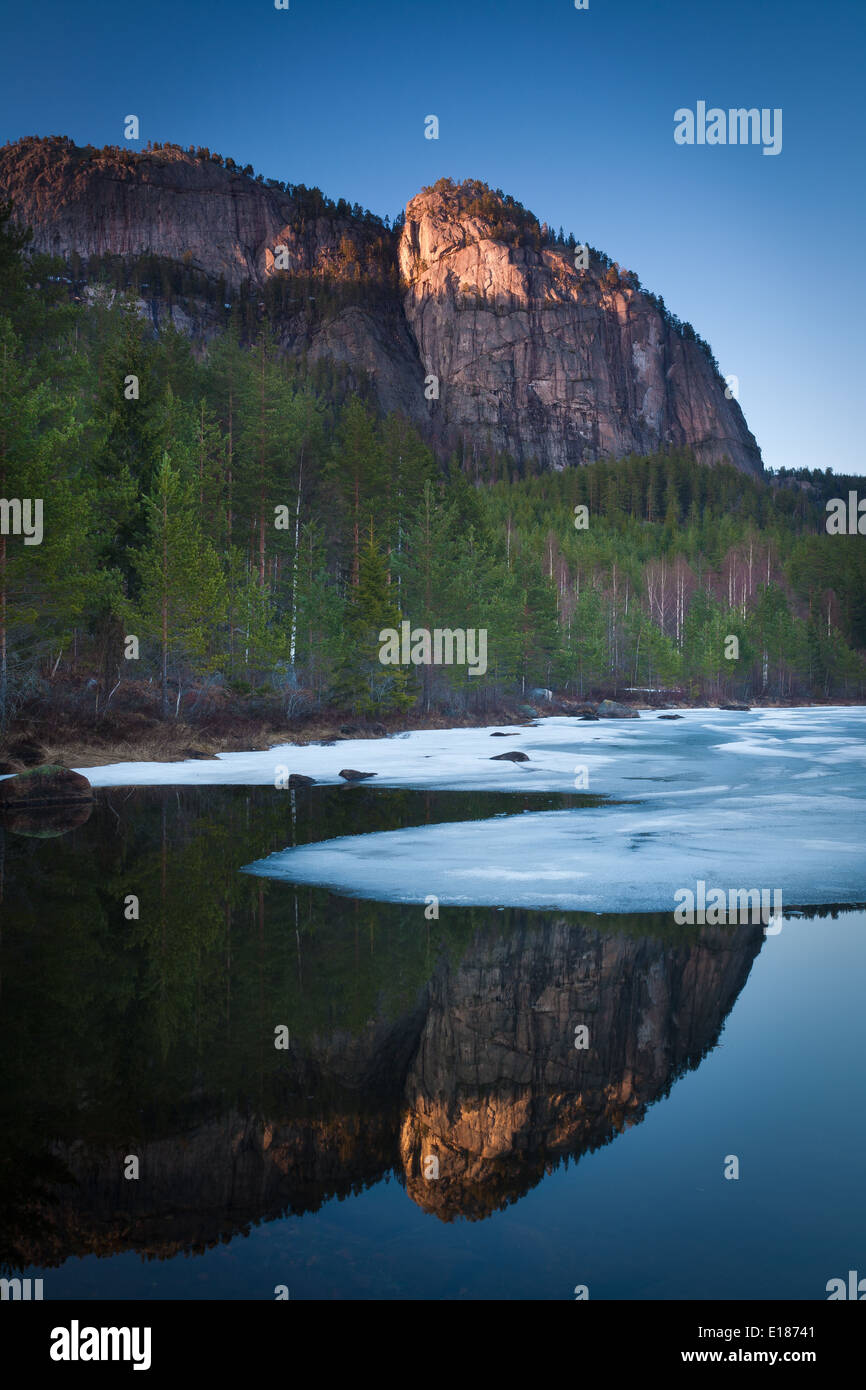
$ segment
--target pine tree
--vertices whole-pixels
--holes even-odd
[[[373,418],[357,397],[352,397],[347,403],[340,418],[329,474],[337,500],[343,535],[348,541],[347,563],[353,588],[360,582],[360,558],[363,533],[371,522],[381,526],[385,509],[386,485],[381,446]]]
[[[376,545],[371,527],[369,538],[360,550],[358,584],[351,589],[345,616],[343,653],[337,676],[335,693],[338,700],[366,714],[409,708],[415,698],[408,692],[408,668],[399,664],[384,664],[379,660],[382,643],[380,635],[386,628],[399,632],[402,616],[393,599],[384,558]]]
[[[310,687],[316,700],[324,697],[334,680],[341,649],[343,626],[343,603],[335,585],[329,579],[326,568],[324,531],[320,523],[310,522],[302,527],[299,542],[299,555],[295,593],[295,607],[297,638],[294,659],[295,668]]]
[[[214,631],[225,619],[225,588],[218,558],[209,541],[200,534],[194,486],[184,481],[165,453],[155,477],[153,493],[145,499],[149,528],[147,543],[135,556],[142,584],[138,615],[143,635],[158,645],[162,716],[169,715],[169,675],[173,672],[178,688],[175,716],[179,712],[183,683],[194,674],[215,668]]]

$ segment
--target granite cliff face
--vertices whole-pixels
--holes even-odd
[[[58,137],[54,140],[23,140],[0,149],[0,186],[15,205],[20,221],[32,225],[35,249],[63,256],[75,251],[82,257],[109,253],[131,257],[150,252],[188,263],[236,288],[246,279],[261,284],[274,265],[273,249],[285,245],[291,273],[337,270],[340,259],[339,246],[344,237],[351,239],[365,275],[374,273],[368,259],[377,234],[355,217],[303,216],[297,199],[241,173],[173,148],[141,153],[123,150],[90,150]]]
[[[615,934],[550,914],[514,914],[515,930],[504,935],[499,920],[480,928],[460,960],[439,959],[415,1006],[394,1019],[373,1018],[357,1033],[323,1029],[316,1042],[283,1055],[279,1094],[262,1113],[220,1106],[218,1097],[174,1098],[172,1124],[151,1139],[101,1132],[101,1144],[68,1134],[56,1137],[51,1154],[71,1180],[56,1202],[33,1190],[16,1202],[16,1220],[30,1226],[6,1237],[23,1263],[56,1264],[73,1255],[134,1250],[162,1257],[211,1245],[258,1221],[316,1209],[333,1195],[346,1195],[395,1171],[413,1202],[442,1220],[482,1219],[521,1197],[557,1165],[609,1142],[665,1094],[673,1081],[712,1047],[763,943],[761,928],[699,929],[687,944],[667,944],[650,936]],[[121,1156],[132,1151],[141,1158],[140,1181],[125,1182]],[[588,1048],[575,1048],[575,1027],[589,1027]],[[41,1163],[35,1159],[15,1168],[36,1175]],[[425,1172],[430,1157],[438,1159],[438,1176]],[[323,985],[322,1022],[331,1004]],[[197,1119],[179,1119],[189,1104]]]
[[[465,213],[466,189],[427,191],[409,202],[399,250],[401,271],[406,285],[404,309],[423,362],[442,382],[436,424],[452,443],[459,435],[485,440],[523,461],[533,458],[555,469],[605,456],[652,452],[668,446],[691,447],[700,462],[716,463],[726,456],[744,471],[761,472],[760,453],[735,399],[726,399],[724,384],[700,345],[677,332],[653,301],[623,278],[618,285],[609,283],[604,265],[593,255],[586,270],[579,270],[567,249],[512,245],[496,239],[490,217]]]
[[[272,323],[285,350],[341,361],[371,378],[382,408],[406,413],[442,449],[508,453],[520,462],[559,469],[601,457],[687,446],[707,464],[727,458],[744,471],[761,473],[761,451],[701,344],[677,330],[655,301],[627,278],[613,278],[595,255],[581,271],[568,249],[526,234],[526,215],[488,193],[479,212],[478,185],[443,182],[411,199],[400,234],[353,209],[255,180],[243,172],[172,148],[140,153],[82,149],[59,137],[18,142],[0,149],[0,195],[13,199],[19,219],[33,227],[35,249],[68,257],[157,255],[186,264],[224,286],[229,300],[245,286],[256,293],[275,275],[286,274],[299,289]],[[167,314],[186,331],[203,340],[220,330],[222,307],[194,303],[150,307],[157,321]],[[320,312],[310,281],[342,291]],[[427,399],[425,379],[437,377],[439,399]]]
[[[507,939],[492,931],[479,936],[472,951],[454,967],[441,969],[432,979],[424,1024],[405,1086],[400,1155],[409,1194],[418,1205],[443,1219],[481,1219],[519,1198],[567,1156],[573,1158],[607,1143],[644,1117],[647,1107],[665,1094],[674,1080],[709,1050],[747,977],[761,941],[753,928],[700,931],[693,945],[665,949],[654,939],[610,935],[576,927],[567,919],[551,919],[543,927],[521,930]],[[424,1161],[430,1154],[439,1157],[439,1181],[425,1178]],[[576,1026],[588,1028],[588,1047],[576,1047]]]
[[[235,301],[243,288],[254,300],[280,265],[298,289],[272,326],[286,352],[307,354],[309,360],[333,359],[370,375],[383,410],[398,410],[420,423],[424,415],[423,376],[399,299],[394,234],[382,224],[327,205],[322,196],[290,196],[273,181],[262,183],[242,172],[170,147],[144,153],[82,148],[61,137],[49,140],[26,139],[0,149],[0,196],[13,202],[18,220],[32,228],[34,250],[69,259],[74,253],[85,265],[90,258],[117,255],[129,261],[148,253],[167,258],[209,278],[214,293],[166,302],[157,286],[140,308],[158,324],[168,321],[202,343],[221,331],[226,319],[223,304]],[[317,283],[337,288],[343,303],[323,314],[317,309]]]

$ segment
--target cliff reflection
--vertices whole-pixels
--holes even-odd
[[[7,837],[2,875],[2,1202],[2,1263],[55,1265],[72,1255],[136,1250],[157,1259],[206,1247],[279,1214],[308,1212],[394,1173],[417,1205],[444,1220],[482,1218],[525,1194],[552,1166],[610,1142],[713,1046],[764,939],[760,928],[677,928],[670,917],[622,918],[483,909],[444,910],[438,922],[425,921],[423,907],[351,901],[238,874],[238,867],[297,836],[315,837],[377,827],[448,817],[451,803],[427,793],[307,799],[287,826],[287,801],[264,788],[105,794],[88,823],[51,843]],[[124,1178],[126,1155],[139,1157],[139,1179]],[[129,894],[138,897],[139,918],[124,916]],[[575,1047],[578,1026],[588,1028],[588,1047]],[[289,1030],[286,1049],[273,1045],[279,1027]]]

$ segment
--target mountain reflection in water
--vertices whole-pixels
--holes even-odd
[[[290,802],[262,788],[102,792],[89,823],[50,843],[5,834],[3,873],[2,1137],[4,1264],[54,1266],[71,1256],[135,1250],[156,1257],[203,1249],[259,1222],[307,1211],[394,1174],[415,1204],[444,1221],[481,1219],[517,1200],[554,1167],[611,1141],[711,1048],[764,940],[760,927],[676,929],[670,917],[622,918],[489,909],[444,909],[438,922],[425,919],[422,891],[417,906],[361,902],[240,875],[236,869],[251,858],[301,838],[436,820],[461,815],[581,803],[577,797],[496,797],[328,789]],[[139,1179],[124,1178],[126,1155],[139,1158]],[[589,1028],[589,1047],[575,1046],[579,1024]],[[137,896],[139,917],[127,920],[130,893]],[[274,1047],[278,1028],[288,1030],[287,1048]]]

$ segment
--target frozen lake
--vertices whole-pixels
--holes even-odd
[[[243,755],[208,763],[103,770],[90,814],[49,838],[12,818],[0,830],[3,901],[0,1033],[0,1169],[15,1179],[0,1251],[9,1268],[45,1282],[46,1299],[270,1299],[281,1284],[297,1299],[566,1299],[584,1282],[595,1299],[825,1298],[827,1281],[854,1268],[863,1244],[862,1117],[864,912],[825,905],[786,915],[778,935],[754,925],[676,925],[672,892],[699,878],[727,887],[783,887],[785,905],[865,897],[862,844],[863,719],[859,711],[796,711],[779,715],[692,713],[685,720],[592,724],[550,719],[507,740],[477,730]],[[275,765],[329,781],[296,793],[273,787]],[[382,776],[353,786],[337,784],[338,768],[352,765]],[[490,762],[493,752],[521,745],[530,763]],[[125,1181],[122,1155],[140,1156],[140,1181]],[[742,1181],[725,1180],[728,1154],[740,1155]],[[589,767],[589,789],[574,790],[575,766]],[[425,898],[440,893],[441,913],[427,917]],[[534,901],[601,905],[533,908]],[[617,912],[620,902],[662,905]]]
[[[716,888],[779,890],[786,907],[866,901],[866,709],[822,708],[738,712],[686,711],[678,721],[644,713],[639,720],[586,722],[565,718],[540,719],[535,727],[501,728],[506,737],[491,739],[492,729],[421,731],[380,740],[344,740],[330,747],[285,745],[262,753],[228,754],[214,760],[174,764],[129,764],[86,770],[94,785],[272,785],[285,771],[304,773],[324,784],[340,782],[339,769],[349,767],[376,773],[372,787],[527,793],[587,791],[604,803],[559,811],[523,812],[516,796],[515,815],[333,838],[276,852],[247,866],[248,873],[385,901],[421,902],[434,895],[442,905],[490,905],[612,912],[672,911],[674,892],[702,881]],[[492,761],[495,754],[515,750],[527,754],[527,763]]]

